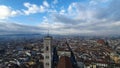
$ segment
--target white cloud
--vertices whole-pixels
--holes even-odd
[[[90,5],[94,5],[99,4],[95,1],[93,0],[89,2]]]
[[[43,5],[46,7],[49,7],[49,5],[47,1],[43,1]]]
[[[50,18],[48,15],[47,19],[47,23],[45,24],[44,22],[44,26],[47,26],[43,28],[48,28],[48,26],[50,30],[51,28],[51,33],[56,34],[72,34],[89,35],[113,35],[120,34],[120,32],[117,31],[120,30],[120,22],[119,17],[120,19],[119,12],[119,5],[120,1],[119,0],[115,1],[112,1],[110,5],[107,5],[107,7],[99,6],[99,7],[97,6],[91,7],[91,3],[90,5],[89,3],[87,7],[85,4],[82,4],[78,2],[72,3],[69,5],[67,10],[65,9],[64,8],[59,11],[55,12],[57,13],[50,14]],[[105,3],[109,0],[103,1],[105,0],[101,1],[99,1]],[[97,3],[97,4],[101,5],[98,3]],[[55,25],[56,24],[58,25]],[[42,25],[41,26],[42,28]]]
[[[39,11],[40,12],[45,12],[45,7],[41,5]]]
[[[39,6],[35,4],[27,3],[29,2],[24,3],[24,5],[27,9],[28,10],[23,9],[24,14],[27,15],[38,13],[42,13],[47,11],[49,7],[49,5],[47,1],[44,1],[42,5]]]
[[[19,10],[12,10],[11,15],[13,17],[19,15],[23,15],[23,13]]]
[[[0,7],[0,19],[4,19],[9,17],[11,14],[11,9],[9,7],[2,5]]]
[[[10,17],[14,17],[14,16],[22,14],[21,11],[17,10],[12,10],[12,8],[4,5],[0,5],[0,19],[6,19]]]
[[[76,17],[81,18],[79,19],[87,17],[87,16],[83,14],[86,14],[86,11],[87,9],[84,4],[78,3],[80,2],[73,2],[75,3],[71,3],[68,8],[67,10],[68,12],[67,16],[68,15],[73,17],[74,15],[74,19]],[[78,17],[78,16],[79,16],[80,17]]]
[[[106,3],[112,0],[90,0],[89,4],[92,5],[96,5],[102,3]]]
[[[57,4],[58,2],[58,0],[53,0],[53,4]]]
[[[43,23],[39,24],[39,27],[46,29],[57,30],[55,29],[60,29],[64,27],[65,27],[63,23],[54,23],[46,22],[48,23],[45,22],[41,22]]]
[[[65,14],[65,10],[63,8],[60,12],[61,15],[64,15]]]
[[[24,10],[24,13],[27,15],[31,14],[32,12],[32,14],[35,13],[40,12],[38,11],[43,11],[44,10],[42,6],[38,7],[37,5],[28,3],[24,3],[24,6],[27,7],[27,10]]]

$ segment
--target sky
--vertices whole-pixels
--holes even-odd
[[[49,29],[50,34],[67,35],[85,35],[89,36],[93,35],[97,36],[105,35],[103,36],[114,35],[120,35],[120,0],[0,0],[0,35],[9,34],[15,34],[34,33],[47,33]]]

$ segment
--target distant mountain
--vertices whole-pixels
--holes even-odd
[[[41,34],[34,34],[30,33],[32,34],[28,33],[30,34],[10,34],[0,35],[1,36],[32,36],[39,35],[43,35]]]
[[[3,41],[5,41],[16,40],[21,39],[34,39],[32,38],[40,39],[44,37],[44,35],[40,34],[9,34],[7,35],[0,35],[0,42]]]

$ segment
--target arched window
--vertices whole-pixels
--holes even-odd
[[[47,45],[46,47],[46,51],[50,50],[49,49]]]
[[[46,56],[46,59],[49,59],[49,56]]]

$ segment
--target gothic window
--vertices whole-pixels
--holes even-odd
[[[50,63],[46,63],[47,67],[49,64]]]
[[[49,59],[49,56],[46,56],[46,59]]]
[[[47,45],[46,50],[47,52],[49,49]]]

